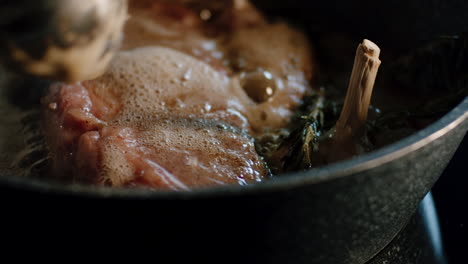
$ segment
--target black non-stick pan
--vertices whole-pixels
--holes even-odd
[[[174,262],[181,261],[209,263],[258,263],[361,264],[369,260],[389,243],[406,224],[422,199],[432,187],[448,163],[468,129],[468,98],[462,97],[454,108],[437,121],[413,135],[376,151],[342,162],[300,173],[276,177],[266,183],[244,187],[233,186],[180,193],[102,189],[83,186],[67,186],[29,178],[23,178],[4,171],[0,178],[0,203],[18,208],[32,218],[40,219],[52,211],[51,207],[58,208],[65,222],[80,216],[92,227],[90,232],[106,230],[106,238],[112,237],[116,243],[146,245],[145,250],[152,250],[156,260],[169,258]],[[468,1],[424,1],[420,0],[402,1],[337,1],[256,1],[273,15],[281,15],[302,26],[313,36],[329,32],[345,32],[358,38],[367,37],[380,44],[383,49],[402,54],[441,35],[451,35],[461,32],[468,23],[464,16]],[[76,222],[63,231],[75,235]],[[8,201],[16,201],[18,205],[12,206]],[[425,90],[415,86],[415,92]],[[124,240],[123,234],[132,237]],[[442,87],[431,89],[447,89]]]

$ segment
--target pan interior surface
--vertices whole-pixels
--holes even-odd
[[[129,190],[93,187],[77,185],[63,185],[59,183],[18,176],[21,172],[11,166],[15,161],[19,149],[24,149],[27,139],[22,136],[25,129],[31,132],[30,138],[34,138],[39,128],[29,121],[39,119],[40,115],[30,108],[38,105],[41,92],[49,83],[22,76],[8,76],[3,70],[0,76],[0,86],[5,88],[1,90],[0,109],[1,136],[0,145],[0,181],[12,186],[30,190],[97,197],[134,198],[143,198],[152,197],[184,199],[190,198],[218,196],[283,190],[306,184],[313,184],[351,175],[361,171],[371,169],[404,156],[419,149],[437,139],[442,138],[453,129],[466,126],[468,115],[468,100],[461,95],[455,107],[441,119],[424,129],[404,139],[385,147],[352,159],[327,166],[289,175],[279,176],[265,183],[245,187],[231,186],[197,190],[185,193],[161,192],[142,190]],[[330,75],[336,74],[341,77],[337,78],[346,82],[350,72],[356,43],[366,35],[361,32],[353,32],[343,27],[343,32],[332,32],[340,22],[339,15],[328,30],[307,24],[311,21],[303,22],[291,19],[292,23],[296,24],[308,33],[316,50],[319,63]],[[422,87],[415,86],[413,91],[407,94],[401,89],[389,95],[388,89],[377,89],[385,86],[385,77],[377,85],[375,104],[379,105],[384,101],[390,100],[396,104],[408,105],[414,100],[428,100],[446,92],[434,86]],[[391,70],[384,65],[390,65],[392,60],[409,51],[402,51],[401,47],[392,48],[392,44],[383,43],[384,50],[383,67],[382,71],[384,76]],[[379,40],[385,41],[385,32],[380,32],[374,28],[369,28],[369,34]],[[342,91],[346,84],[338,80],[336,84]],[[46,150],[39,147],[32,150],[39,154]],[[454,86],[454,92],[462,88]],[[291,7],[287,13],[295,10]],[[421,94],[428,95],[421,99]],[[277,10],[272,10],[276,16]]]

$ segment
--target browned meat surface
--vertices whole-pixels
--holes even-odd
[[[43,127],[53,160],[53,174],[63,180],[118,187],[137,186],[158,189],[181,190],[224,184],[246,184],[260,182],[268,176],[268,170],[263,161],[256,152],[252,135],[260,135],[263,131],[286,126],[294,110],[300,103],[312,74],[310,47],[302,34],[281,23],[269,24],[259,15],[249,17],[248,23],[239,23],[222,33],[214,33],[224,22],[204,22],[195,11],[185,6],[164,1],[134,1],[139,4],[132,6],[133,14],[128,22],[124,49],[116,57],[105,75],[96,80],[73,84],[56,84],[52,86],[49,95],[43,99],[44,109]],[[231,10],[228,14],[235,17],[237,10]],[[258,19],[256,26],[252,18]],[[146,5],[151,2],[151,9]]]

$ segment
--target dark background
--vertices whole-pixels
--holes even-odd
[[[468,263],[468,135],[467,135],[450,163],[444,173],[434,187],[433,192],[434,198],[439,215],[440,224],[446,252],[450,264],[459,264]]]

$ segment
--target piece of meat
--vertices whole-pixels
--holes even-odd
[[[268,175],[262,159],[256,153],[252,137],[247,134],[248,123],[237,107],[241,104],[230,97],[235,94],[227,77],[201,62],[179,52],[165,48],[148,47],[121,53],[117,56],[107,74],[97,80],[70,85],[58,84],[53,86],[50,94],[43,100],[46,106],[57,105],[53,108],[46,108],[44,119],[45,135],[53,156],[54,174],[60,177],[73,177],[67,180],[110,186],[145,186],[158,189],[185,190],[198,187],[225,184],[246,184],[260,181]]]
[[[305,36],[282,23],[268,24],[260,18],[256,26],[252,15],[246,24],[239,23],[222,34],[212,35],[208,27],[218,28],[219,24],[199,21],[192,9],[162,1],[133,0],[143,5],[150,3],[152,8],[138,9],[138,4],[130,8],[134,13],[128,21],[124,51],[119,52],[105,75],[95,80],[72,84],[54,84],[44,100],[43,130],[53,159],[52,174],[61,179],[75,182],[118,187],[147,187],[155,189],[180,190],[227,184],[247,184],[259,182],[268,177],[269,173],[263,160],[256,152],[253,137],[271,129],[285,127],[309,86],[313,68],[310,47]]]
[[[216,39],[207,36],[207,28],[214,26],[205,24],[197,11],[179,3],[184,1],[160,1],[132,0],[130,7],[131,16],[125,26],[125,39],[122,49],[129,50],[140,47],[149,46],[162,46],[172,48],[195,57],[209,64],[218,70],[226,73],[230,73],[230,69],[223,62],[224,53],[219,47]]]

